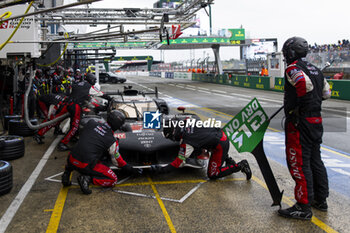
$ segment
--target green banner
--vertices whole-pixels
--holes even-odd
[[[212,43],[219,43],[230,44],[230,42],[229,38],[219,37],[214,38],[210,37],[206,37],[204,38],[180,38],[173,40],[169,40],[170,42],[170,44],[187,44]],[[161,43],[163,44],[167,44],[167,41],[165,40]]]
[[[230,84],[234,86],[239,86],[249,88],[259,89],[268,90],[270,89],[270,77],[256,76],[250,76],[236,75],[232,75],[230,79]]]
[[[283,93],[284,89],[284,80],[285,82],[284,78],[280,77],[275,77],[274,86],[274,90],[278,91],[282,91]]]
[[[245,40],[245,29],[227,29],[230,31],[231,35],[232,36],[228,39],[231,41],[238,41]]]
[[[127,47],[128,48],[133,48],[137,47],[144,48],[147,44],[147,42],[128,42],[124,43],[110,42],[104,43],[100,42],[102,43],[75,43],[74,47],[77,48],[101,48],[110,47],[123,48]]]
[[[331,92],[331,98],[337,99],[350,100],[350,80],[327,80],[330,86]]]
[[[223,130],[227,136],[238,152],[252,152],[254,149],[263,138],[266,130],[268,126],[268,117],[261,106],[256,98],[255,98],[247,105],[231,120],[223,127]]]

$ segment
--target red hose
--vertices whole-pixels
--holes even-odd
[[[13,115],[13,96],[10,96],[10,115]]]

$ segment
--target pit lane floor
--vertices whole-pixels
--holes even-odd
[[[26,152],[25,157],[11,162],[14,168],[14,186],[11,193],[0,197],[0,232],[132,232],[324,232],[350,232],[348,212],[350,206],[349,197],[332,188],[329,200],[329,211],[325,213],[315,210],[312,222],[280,218],[276,213],[278,207],[270,207],[272,202],[254,158],[248,153],[237,154],[231,147],[230,154],[235,160],[249,159],[254,175],[251,181],[247,181],[241,172],[216,181],[207,181],[205,168],[201,170],[185,168],[172,173],[155,176],[148,174],[135,178],[130,178],[120,175],[120,183],[112,189],[93,188],[93,195],[82,195],[76,184],[66,189],[58,182],[68,153],[53,150],[59,139],[48,133],[44,145],[38,145],[30,138],[25,138]],[[157,85],[161,95],[172,102],[171,106],[186,105],[193,111],[197,111],[204,118],[214,115],[227,121],[236,112],[248,102],[248,96],[257,96],[264,107],[273,104],[279,106],[282,94],[212,84],[163,80],[151,77],[128,77],[129,82],[139,83],[139,88],[153,88]],[[269,161],[281,190],[284,190],[283,207],[293,204],[293,191],[294,183],[290,177],[287,168],[276,159],[271,158]],[[333,133],[342,135],[338,138],[330,137],[338,142],[328,144],[331,151],[335,150],[342,155],[350,150],[346,142],[347,131]],[[103,90],[122,88],[123,85],[107,85],[102,85]],[[272,132],[281,130],[277,120],[270,125]],[[348,107],[348,103],[343,101],[331,101],[330,105],[344,106]],[[34,171],[38,164],[42,164],[42,170]],[[228,93],[235,98],[223,97]],[[73,181],[76,181],[76,174],[73,174]],[[231,111],[232,105],[237,108]],[[14,206],[18,206],[18,211],[15,210]],[[324,143],[329,141],[325,138]]]

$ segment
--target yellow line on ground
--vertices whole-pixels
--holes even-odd
[[[45,209],[44,212],[52,212],[54,210],[52,209]]]
[[[148,175],[148,179],[153,191],[160,206],[162,210],[164,216],[167,222],[171,232],[175,233],[176,231],[173,224],[167,211],[162,200],[161,199],[155,186],[152,181],[152,180]]]
[[[323,230],[328,233],[336,233],[337,231],[332,228],[314,216],[313,216],[311,220],[311,222]],[[268,190],[267,186],[266,186],[265,182],[254,176],[252,176],[252,179],[267,190]],[[286,203],[287,205],[292,206],[294,205],[294,202],[289,198],[287,196],[283,195],[282,202]]]
[[[206,107],[202,107],[201,109],[207,111],[213,112],[219,114],[221,117],[221,115],[232,118],[233,117],[235,116],[233,115],[232,115],[218,111],[218,110],[211,109]]]
[[[201,114],[196,111],[192,110],[188,110],[190,111],[187,111],[187,113],[193,113],[200,117],[201,120],[206,120],[210,117],[206,116],[205,116]]]
[[[208,181],[209,180],[199,179],[197,180],[185,180],[167,181],[152,181],[152,184],[163,185],[174,184],[178,184],[195,183],[204,183]],[[140,182],[136,183],[128,183],[118,184],[113,187],[119,187],[136,186],[140,186],[151,185],[151,183],[149,182]],[[218,182],[238,181],[246,180],[244,179],[246,178],[225,178],[227,179],[219,180],[215,180]]]
[[[66,199],[68,192],[69,188],[67,187],[62,187],[58,196],[54,207],[53,212],[51,215],[50,221],[46,231],[48,233],[56,233],[58,229],[59,224]]]
[[[350,156],[343,154],[339,152],[335,151],[334,150],[323,147],[321,147],[322,149],[328,151],[339,155],[346,158],[350,159]]]

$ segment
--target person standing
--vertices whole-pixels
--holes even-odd
[[[327,171],[321,159],[320,150],[320,145],[322,141],[323,129],[321,113],[322,100],[330,98],[331,93],[329,86],[320,69],[305,60],[308,50],[308,44],[305,39],[298,37],[292,37],[285,42],[282,50],[287,66],[285,74],[284,110],[286,118],[285,125],[286,154],[287,162],[290,173],[296,184],[294,191],[296,201],[295,205],[289,208],[278,210],[279,215],[285,217],[306,220],[311,220],[312,216],[311,206],[323,211],[327,211],[328,207],[326,200],[329,194]]]

